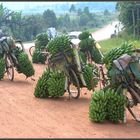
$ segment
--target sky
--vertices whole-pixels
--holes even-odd
[[[34,1],[30,2],[16,2],[18,1],[14,2],[3,2],[1,1],[0,3],[3,3],[3,7],[4,6],[11,10],[21,10],[25,8],[25,7],[28,8],[26,7],[31,8],[37,6],[46,5],[50,5],[59,3],[60,4],[64,3],[73,4],[78,2],[58,2],[54,1],[42,2],[38,1],[40,2],[32,2]]]

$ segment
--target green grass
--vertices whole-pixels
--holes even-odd
[[[107,52],[111,50],[113,48],[119,47],[125,40],[126,39],[120,38],[114,38],[106,40],[99,42],[100,46],[101,44],[101,51],[103,52]]]
[[[102,41],[99,42],[99,43],[101,46],[101,50],[104,54],[105,53],[109,51],[113,48],[120,47],[122,43],[126,42],[124,41],[132,42],[135,46],[136,48],[140,48],[140,40],[138,40],[132,37],[132,35],[129,35],[124,32],[125,33],[120,33],[122,34],[118,36],[118,37]]]

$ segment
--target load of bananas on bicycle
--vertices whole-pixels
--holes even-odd
[[[45,64],[46,58],[47,60],[47,55],[42,52],[46,52],[46,46],[48,43],[50,41],[57,36],[58,36],[58,34],[56,30],[54,30],[56,29],[51,27],[47,29],[47,32],[38,34],[35,39],[35,46],[31,46],[29,49],[29,52],[32,57],[32,62],[34,63],[38,63]]]
[[[102,58],[103,56],[100,51],[98,47],[99,45],[92,37],[92,35],[87,31],[82,32],[79,36],[80,41],[79,46],[79,53],[83,61],[83,62],[87,62],[89,59],[89,61],[93,61],[98,64],[102,63]]]
[[[14,79],[14,68],[16,69],[18,73],[23,73],[26,77],[27,78],[33,76],[35,71],[31,62],[28,57],[28,56],[24,51],[24,47],[21,41],[20,40],[16,40],[16,41],[11,37],[2,37],[0,40],[0,80],[4,78],[4,74],[7,73],[9,80],[13,81]],[[18,46],[16,46],[16,43],[19,43],[21,47],[21,48]]]
[[[41,53],[41,52],[45,50],[47,43],[48,45],[49,39],[47,33],[41,33],[37,35],[35,41],[35,48],[33,45],[29,50],[30,54],[32,57],[32,62],[35,63],[40,63],[45,64],[46,57]],[[34,48],[34,50],[32,53],[32,49]]]
[[[56,37],[47,43],[46,48],[50,54],[48,65],[48,67],[44,73],[39,79],[35,89],[34,94],[37,97],[54,97],[63,96],[66,90],[67,91],[68,91],[70,98],[70,96],[76,99],[80,96],[80,91],[82,87],[86,87],[90,90],[94,90],[98,83],[98,79],[93,78],[98,76],[98,69],[96,65],[95,64],[91,64],[83,63],[79,55],[79,52],[74,44],[72,43],[67,35],[62,35]],[[56,79],[52,77],[50,81],[49,78],[44,79],[43,77],[45,77],[45,72],[46,74],[46,78],[48,74],[50,78],[53,72],[56,77],[60,74],[63,78],[64,75],[64,79],[57,82],[59,84],[56,84]],[[51,93],[55,93],[57,90],[57,96],[53,95],[49,93],[50,85],[51,87]],[[46,94],[43,92],[42,94],[42,90],[43,86],[46,90]],[[54,81],[50,83],[52,84],[47,84],[51,81]],[[62,93],[63,90],[63,95]]]
[[[133,111],[133,107],[135,106],[136,107],[140,101],[140,69],[139,58],[140,60],[139,54],[140,50],[139,49],[135,49],[134,45],[132,43],[124,42],[120,47],[112,49],[105,55],[104,60],[103,60],[107,70],[107,75],[109,80],[109,84],[105,86],[102,90],[97,91],[93,94],[91,103],[90,104],[89,113],[89,117],[91,121],[100,122],[104,122],[102,121],[109,120],[115,122],[126,122],[126,107],[134,119],[139,122],[140,121]]]
[[[93,39],[91,34],[89,32],[85,31],[86,32],[82,32],[79,36],[80,41],[81,40],[79,44],[79,54],[81,58],[83,63],[87,65],[88,64],[89,65],[94,64],[96,67],[96,77],[93,77],[94,83],[98,84],[98,83],[103,85],[100,89],[93,92],[91,101],[89,109],[89,118],[91,121],[98,122],[103,122],[106,120],[113,121],[111,122],[116,122],[123,121],[124,117],[125,108],[126,102],[126,98],[122,95],[124,94],[118,94],[118,91],[116,91],[110,86],[110,82],[111,82],[107,75],[105,75],[104,70],[104,64],[105,64],[106,67],[107,64],[104,63],[106,59],[107,56],[103,56],[103,55],[100,50],[100,48],[101,46]],[[115,54],[113,54],[114,60],[118,57],[122,55],[120,54],[115,57]],[[87,83],[88,82],[91,80],[87,78],[89,77],[84,77]],[[128,51],[130,51],[126,49],[127,51],[122,52],[122,54]],[[107,62],[112,62],[112,60],[108,61],[107,59]],[[90,85],[94,85],[93,83]],[[109,58],[113,59],[112,57]]]
[[[88,32],[84,32],[78,36],[80,40],[79,46],[78,50],[72,43],[67,35],[58,36],[48,42],[46,46],[46,49],[50,54],[48,62],[48,66],[38,81],[34,93],[35,97],[41,98],[52,97],[58,97],[63,96],[67,90],[70,96],[76,99],[80,96],[80,92],[81,88],[85,87],[89,90],[93,90],[94,91],[96,86],[100,83],[104,86],[99,90],[94,92],[93,93],[89,109],[89,117],[91,121],[102,122],[108,120],[115,122],[125,121],[125,108],[127,107],[130,112],[136,121],[138,119],[133,112],[130,107],[137,105],[140,101],[138,93],[139,93],[140,71],[139,58],[136,51],[135,51],[132,43],[125,42],[119,47],[113,49],[103,56],[99,48],[100,48],[99,44],[94,40]],[[105,76],[103,65],[104,65],[107,72]],[[132,99],[131,99],[126,95],[128,91]]]

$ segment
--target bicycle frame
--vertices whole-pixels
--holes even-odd
[[[64,65],[62,69],[62,70],[64,73],[66,77],[65,86],[65,90],[68,91],[69,95],[69,99],[70,98],[70,94],[73,98],[77,99],[80,95],[80,81],[79,81],[77,73],[79,71],[75,71],[75,66],[72,65],[75,63],[70,63],[68,59],[66,54],[64,53],[68,52],[69,54],[69,48],[68,50],[62,51],[56,54],[53,58],[52,60],[51,57],[48,59],[48,65],[49,63],[48,67],[50,68],[54,68],[55,69],[56,67],[55,60],[57,64],[60,58],[62,63],[62,61],[61,59],[64,59]],[[70,86],[72,83],[75,86],[76,90],[74,92],[69,89],[71,89]],[[75,81],[76,87],[73,82],[73,77]],[[76,93],[76,96],[73,94]]]
[[[105,82],[109,79],[106,79],[105,75],[106,75],[103,69],[103,65],[101,64],[97,65],[99,64],[94,64],[98,67],[99,73],[99,77],[96,77],[96,79],[100,80],[104,88],[107,84],[107,82]],[[87,53],[87,57],[89,60],[88,59],[89,64],[92,64],[93,62],[91,58],[91,55],[89,51],[87,51],[86,55]],[[102,57],[103,57],[102,53],[100,52]],[[100,85],[100,90],[101,88],[101,83]]]
[[[128,98],[127,97],[128,103],[127,108],[130,113],[136,121],[140,122],[140,118],[139,120],[131,109],[134,105],[136,106],[139,102],[140,104],[140,98],[139,93],[140,95],[140,89],[138,88],[134,85],[134,81],[132,81],[130,77],[129,79],[127,78],[126,78],[125,74],[128,74],[127,71],[126,72],[119,61],[118,61],[122,69],[123,70],[118,70],[120,71],[122,76],[123,76],[121,80],[122,82],[123,88],[128,90],[132,98],[133,103],[134,101],[133,105],[128,104],[130,103],[130,102]],[[131,69],[129,66],[130,70],[131,70]]]

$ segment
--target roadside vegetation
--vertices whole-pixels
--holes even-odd
[[[112,21],[116,19],[117,15],[115,12],[109,12],[109,10],[105,10],[102,12],[94,13],[89,10],[89,7],[81,8],[77,8],[76,6],[72,5],[67,13],[64,13],[60,15],[57,14],[57,11],[52,11],[54,10],[47,9],[41,14],[37,14],[23,15],[21,11],[18,12],[12,11],[8,9],[1,4],[0,5],[0,29],[2,29],[4,33],[5,33],[12,36],[17,39],[21,39],[23,41],[29,41],[34,40],[36,35],[43,32],[46,32],[49,27],[55,27],[58,32],[65,33],[72,31],[78,31],[91,30],[92,31],[102,27]]]
[[[125,30],[122,32],[116,37],[111,39],[105,40],[100,42],[101,47],[102,45],[101,51],[104,52],[108,52],[110,49],[115,48],[120,46],[124,41],[133,42],[137,48],[140,48],[140,2],[136,1],[130,1],[126,2],[117,2],[116,8],[119,13],[119,17],[118,15],[119,20],[124,26]]]
[[[135,38],[134,38],[132,34],[129,34],[125,31],[122,32],[117,36],[114,38],[109,39],[101,41],[99,43],[101,46],[101,51],[105,53],[109,51],[113,48],[116,48],[121,46],[121,44],[122,44],[126,41],[130,43],[133,43],[134,44],[136,48],[140,48],[140,40]]]

